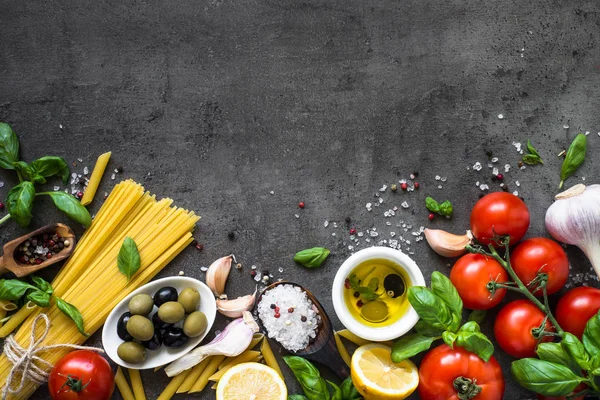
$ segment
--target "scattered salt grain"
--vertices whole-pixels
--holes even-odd
[[[272,195],[276,194],[275,193],[272,189],[269,193]]]
[[[588,136],[590,133],[590,131],[586,131],[585,134],[585,136]]]
[[[299,218],[300,217],[299,214],[294,214],[295,218]]]
[[[325,220],[323,224],[323,225],[326,229],[329,225],[329,221]]]
[[[60,186],[54,186],[53,189],[55,191],[59,191],[60,190]]]
[[[387,185],[384,184],[379,190],[379,192],[385,192],[386,188],[387,190]]]
[[[494,163],[498,162],[499,158],[498,160],[498,157],[493,157],[491,160],[492,163]]]
[[[489,189],[489,185],[485,184],[482,184],[479,186],[482,191],[487,190]]]
[[[367,203],[366,206],[367,211],[372,211],[372,203]]]
[[[438,175],[436,175],[435,178],[436,181],[438,181],[442,178]]]
[[[111,175],[111,180],[115,180],[116,176],[114,173]]]
[[[203,266],[200,268],[202,272],[206,272],[208,269],[208,267],[204,266]]]
[[[279,273],[283,273],[284,271],[285,270],[281,267],[279,267],[278,270]]]
[[[499,173],[499,171],[497,167],[494,167],[492,171],[493,176],[494,175],[498,175]]]
[[[504,118],[503,114],[498,114],[498,119],[503,120],[501,119],[505,119]]]
[[[438,185],[437,187],[438,189],[442,189],[444,187],[442,185]]]
[[[83,174],[85,175],[89,174],[89,169],[86,165],[83,170]]]
[[[518,186],[520,186],[520,182],[519,181],[515,181],[515,185]]]
[[[480,185],[480,182],[478,181],[476,181],[475,185],[478,186]]]
[[[518,196],[519,194],[519,192],[515,190],[514,192],[513,190],[513,195]]]
[[[482,166],[480,162],[476,162],[473,166],[472,168],[477,171],[480,171],[482,168]]]
[[[441,180],[442,182],[446,182],[447,181],[447,177],[442,177]]]
[[[564,126],[563,124],[563,129],[569,129],[569,125],[565,124]]]
[[[179,271],[178,275],[180,276],[184,276],[185,275],[184,271]]]
[[[509,171],[511,167],[509,164],[505,164],[504,169],[505,172],[509,172]]]
[[[409,205],[407,201],[403,201],[405,202],[401,203],[401,206],[406,209],[407,208],[409,208]]]
[[[81,158],[77,158],[77,161],[81,163],[82,161],[83,163],[83,159]]]
[[[0,181],[0,188],[4,187],[5,184],[4,181]]]

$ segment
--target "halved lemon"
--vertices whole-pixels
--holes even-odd
[[[254,362],[248,362],[236,365],[230,369],[223,375],[219,381],[216,392],[216,396],[217,400],[287,400],[287,389],[283,380],[275,370],[265,365]]]
[[[404,399],[414,392],[418,385],[419,381],[419,376],[417,367],[410,360],[406,360],[400,363],[394,363],[391,359],[391,348],[381,344],[368,344],[360,347],[355,351],[352,357],[351,368],[351,375],[354,385],[361,395],[367,400],[399,400]]]

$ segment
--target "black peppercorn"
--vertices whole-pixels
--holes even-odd
[[[235,233],[233,231],[229,231],[227,234],[228,238],[231,240],[233,240],[235,237]]]
[[[302,316],[301,319],[302,322],[306,322],[307,320],[308,319],[304,316]]]
[[[276,307],[276,305],[275,304],[271,304],[270,307],[271,309],[275,309]]]

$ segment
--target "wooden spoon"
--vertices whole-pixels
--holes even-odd
[[[300,285],[292,282],[281,281],[272,284],[263,290],[256,303],[259,304],[264,293],[278,285],[285,284],[299,287],[303,290],[316,309],[320,319],[316,337],[303,349],[296,352],[291,353],[319,363],[331,369],[340,379],[344,380],[350,373],[349,368],[341,357],[337,349],[331,322],[327,314],[320,303],[312,293]],[[281,344],[277,343],[280,347],[284,348]]]
[[[14,273],[18,278],[28,275],[62,260],[70,256],[75,247],[76,241],[75,235],[69,227],[63,224],[57,223],[44,226],[36,230],[11,241],[5,244],[3,249],[5,253],[0,258],[0,275],[10,272]],[[39,264],[33,265],[19,262],[15,259],[14,254],[19,247],[30,238],[45,233],[57,233],[62,237],[70,241],[69,246],[65,246],[60,252],[53,254],[52,258],[46,260]]]

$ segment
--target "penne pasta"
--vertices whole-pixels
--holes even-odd
[[[191,372],[186,378],[181,385],[177,390],[177,393],[187,393],[191,389],[193,385],[198,379],[210,361],[211,357],[209,356],[203,360],[198,364],[191,369]]]
[[[262,341],[261,348],[261,352],[264,358],[265,363],[270,367],[276,370],[283,379],[283,375],[278,363],[275,358],[274,354],[268,342],[267,337]]]
[[[111,155],[110,151],[99,156],[97,160],[82,198],[81,203],[84,207],[92,202],[105,170]]]
[[[193,393],[202,391],[206,386],[208,382],[209,377],[213,375],[217,370],[218,366],[225,357],[226,356],[218,355],[212,357],[211,361],[209,362],[204,370],[198,379],[189,391],[189,393]]]
[[[118,389],[120,393],[124,400],[135,400],[134,395],[122,371],[121,367],[118,367],[117,372],[115,376],[115,382]]]
[[[208,380],[213,381],[218,381],[225,372],[236,365],[241,364],[239,363],[249,362],[261,355],[258,351],[247,351],[237,356],[232,358],[228,358],[229,362],[215,373],[208,378]]]
[[[17,309],[17,306],[12,302],[8,300],[0,300],[0,310],[8,311],[12,311]]]
[[[191,373],[192,369],[189,369],[184,371],[178,375],[173,377],[170,382],[157,399],[158,400],[168,400],[172,398],[175,394],[177,390],[185,379]]]
[[[351,357],[348,352],[341,339],[337,332],[334,331],[334,337],[336,345],[338,352],[346,364],[350,367],[351,363]]]
[[[139,370],[133,369],[128,369],[129,375],[134,396],[136,400],[146,400],[145,392],[143,386]]]
[[[20,325],[37,309],[39,309],[39,307],[33,303],[28,302],[14,314],[10,318],[0,329],[0,338],[4,338],[10,334]]]

